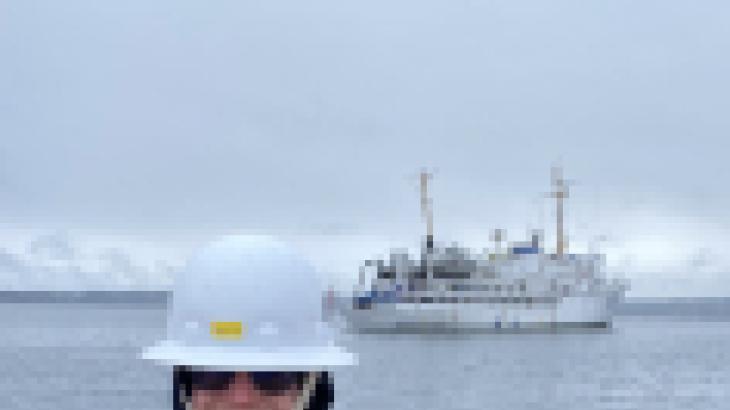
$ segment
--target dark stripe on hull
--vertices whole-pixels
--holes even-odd
[[[526,333],[581,332],[603,331],[611,329],[611,322],[539,322],[521,322],[516,325],[512,323],[501,323],[495,327],[494,323],[487,324],[421,323],[404,322],[406,323],[396,323],[392,326],[372,327],[361,327],[354,330],[361,333],[384,334],[416,334],[431,333],[435,334],[446,333]]]

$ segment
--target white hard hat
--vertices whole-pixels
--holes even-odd
[[[142,357],[170,365],[181,365],[247,371],[272,370],[323,370],[336,366],[353,364],[353,355],[334,344],[332,331],[322,320],[322,293],[314,268],[284,244],[268,236],[230,236],[209,245],[189,261],[188,266],[175,281],[171,311],[168,320],[168,339],[146,349]]]

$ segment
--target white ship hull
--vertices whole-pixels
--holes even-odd
[[[342,310],[352,330],[360,331],[391,332],[426,331],[474,331],[569,328],[605,328],[611,326],[611,313],[607,297],[603,295],[563,297],[551,302],[525,304],[513,303],[386,303],[373,304],[369,309],[356,309],[346,307]]]

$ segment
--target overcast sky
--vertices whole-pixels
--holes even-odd
[[[644,274],[686,274],[687,266],[701,260],[715,276],[730,265],[725,255],[730,241],[730,202],[728,153],[730,129],[730,4],[723,1],[359,1],[120,2],[7,0],[0,3],[0,223],[7,228],[3,241],[13,246],[17,230],[122,232],[168,238],[243,230],[272,231],[290,234],[334,234],[413,239],[421,233],[416,175],[422,166],[437,170],[433,185],[437,237],[479,244],[495,226],[510,228],[510,239],[522,239],[525,227],[550,226],[552,207],[541,195],[549,189],[549,168],[560,159],[568,177],[576,180],[568,207],[569,226],[576,248],[603,234],[616,262]],[[720,278],[725,290],[730,291],[730,281]]]

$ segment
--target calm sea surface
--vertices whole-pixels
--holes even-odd
[[[417,336],[371,335],[347,338],[345,342],[359,355],[359,366],[335,373],[337,409],[642,409],[730,409],[730,321],[717,316],[711,318],[655,316],[651,317],[623,316],[617,318],[612,330],[601,332],[561,334],[512,334]],[[169,409],[169,371],[138,359],[139,349],[163,336],[166,313],[163,305],[87,304],[62,303],[52,304],[9,303],[0,305],[0,392],[3,398],[2,409]]]

